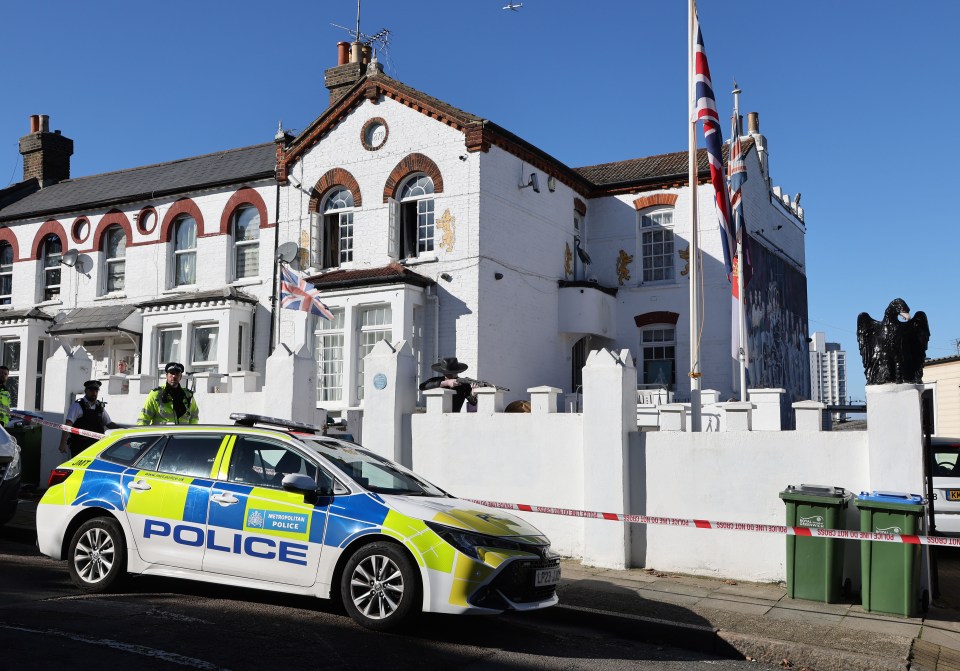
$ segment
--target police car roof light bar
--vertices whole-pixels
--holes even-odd
[[[236,425],[251,427],[255,425],[262,425],[280,427],[316,434],[322,433],[322,428],[308,424],[280,418],[271,417],[248,413],[232,413],[229,418],[234,421]]]

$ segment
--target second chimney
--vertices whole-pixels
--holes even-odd
[[[30,133],[19,140],[19,150],[23,158],[23,180],[37,179],[42,187],[70,178],[70,158],[73,153],[73,141],[61,135],[59,131],[49,132],[49,115],[31,115],[29,119]]]

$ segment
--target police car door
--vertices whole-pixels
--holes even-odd
[[[131,470],[124,473],[124,487],[127,499],[126,512],[139,556],[148,563],[191,569],[201,570],[206,534],[207,510],[218,453],[227,440],[225,433],[173,433],[151,447]]]
[[[239,435],[232,438],[222,459],[218,478],[211,490],[207,543],[203,565],[203,571],[300,586],[312,586],[316,581],[329,500],[320,499],[315,501],[301,493],[284,490],[281,484],[284,474],[302,473],[316,480],[318,473],[317,464],[281,441],[259,436]]]

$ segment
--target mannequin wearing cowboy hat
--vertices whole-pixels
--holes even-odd
[[[438,388],[449,388],[455,390],[455,395],[453,399],[453,412],[461,412],[465,400],[471,405],[476,405],[476,401],[471,384],[459,380],[458,375],[466,370],[469,366],[458,361],[456,356],[443,358],[431,366],[432,370],[439,372],[441,375],[429,378],[418,386],[421,391]]]
[[[84,395],[76,399],[70,406],[65,417],[64,424],[77,428],[99,433],[104,433],[107,428],[113,429],[120,427],[113,422],[105,407],[106,403],[97,399],[101,386],[101,382],[97,380],[89,380],[84,383]],[[72,458],[97,441],[93,438],[64,432],[61,436],[59,449],[60,453],[66,453],[68,444]]]

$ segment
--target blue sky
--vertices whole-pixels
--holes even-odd
[[[932,333],[928,356],[956,355],[960,321],[952,286],[958,237],[955,174],[949,167],[960,149],[951,111],[960,108],[958,88],[948,79],[960,20],[960,3],[944,0],[913,3],[856,0],[789,3],[764,0],[700,0],[699,11],[722,119],[730,118],[732,78],[742,87],[741,110],[760,112],[761,131],[769,138],[771,175],[787,194],[801,193],[806,214],[810,330],[821,330],[848,351],[850,395],[863,399],[863,379],[855,333],[856,315],[865,310],[878,319],[889,301],[898,296],[928,315]],[[0,11],[0,59],[4,64],[4,96],[0,111],[0,188],[22,177],[17,139],[28,132],[29,114],[44,114],[75,143],[71,174],[82,176],[270,141],[281,118],[286,128],[301,129],[322,112],[328,99],[322,72],[336,63],[336,43],[347,34],[329,24],[354,25],[356,0],[288,0],[284,3],[232,2],[56,2],[10,4]],[[362,32],[392,31],[389,53],[382,57],[390,75],[470,112],[489,118],[574,167],[686,149],[686,2],[682,0],[525,0],[520,12],[502,11],[505,0],[363,0]]]

